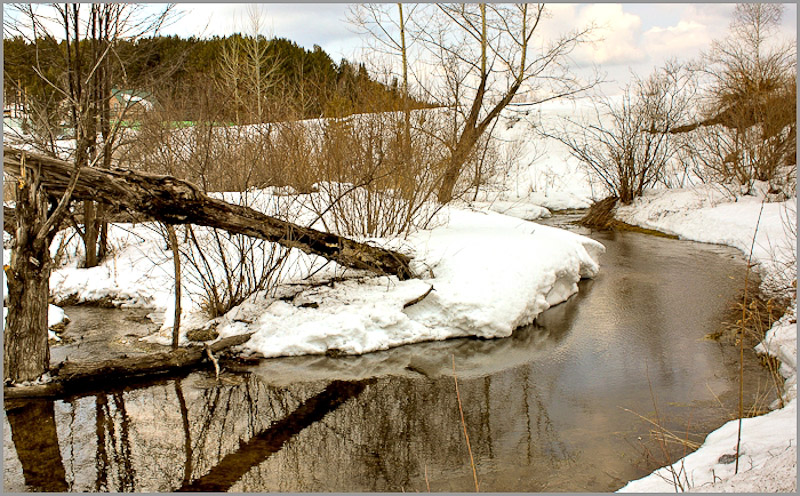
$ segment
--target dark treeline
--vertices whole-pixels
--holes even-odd
[[[337,64],[319,45],[308,51],[289,40],[281,38],[269,39],[235,34],[230,36],[206,39],[163,36],[118,41],[114,48],[117,63],[115,80],[118,88],[146,92],[156,102],[169,102],[180,109],[183,119],[191,121],[200,117],[195,109],[202,107],[210,98],[220,102],[221,117],[228,122],[244,123],[248,121],[347,115],[353,113],[403,109],[403,101],[396,77],[382,83],[370,76],[363,64],[355,64],[343,59]],[[61,98],[57,90],[45,80],[56,81],[64,78],[64,42],[49,38],[39,39],[34,43],[21,37],[4,39],[4,91],[7,101],[19,99],[48,105],[57,110]],[[263,101],[263,110],[259,113],[253,113],[256,99]],[[426,106],[416,99],[409,102],[411,109]],[[254,85],[255,78],[260,80],[258,95],[252,95]],[[80,43],[89,45],[89,39]]]

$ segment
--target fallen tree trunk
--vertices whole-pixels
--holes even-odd
[[[115,223],[138,223],[147,220],[140,215],[131,214],[130,212],[110,211],[112,212],[105,212],[103,218],[106,222]],[[3,205],[3,224],[4,230],[10,234],[14,235],[16,230],[16,208]],[[67,214],[67,219],[73,218],[76,224],[84,224],[83,215],[80,213],[75,213],[71,214]],[[60,226],[62,229],[68,227],[68,222],[63,222]]]
[[[344,266],[384,274],[396,275],[401,281],[414,277],[409,265],[409,258],[403,254],[358,242],[337,235],[308,228],[275,218],[244,206],[234,205],[208,196],[191,183],[172,177],[118,169],[80,168],[77,184],[72,195],[72,200],[92,200],[106,203],[120,210],[143,214],[152,219],[168,224],[193,224],[217,228],[277,243],[334,261]],[[70,181],[74,167],[70,163],[42,155],[25,152],[25,167],[36,168],[41,178],[41,185],[52,197],[63,193]],[[22,151],[4,146],[4,171],[16,177],[20,176]]]
[[[51,371],[54,379],[49,383],[40,385],[4,387],[4,399],[39,397],[50,397],[99,383],[118,382],[123,379],[176,371],[199,365],[207,357],[206,347],[191,347],[169,351],[97,361],[65,361],[57,368]],[[211,353],[217,353],[231,347],[243,344],[251,337],[252,332],[222,339],[207,347]]]

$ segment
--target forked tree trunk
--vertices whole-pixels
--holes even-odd
[[[48,201],[46,195],[31,182],[23,178],[17,191],[16,231],[10,264],[6,269],[8,288],[8,312],[4,335],[4,379],[19,382],[35,380],[48,370],[50,357],[48,342],[48,304],[51,263],[49,252],[50,235],[43,239],[36,236],[47,218]]]

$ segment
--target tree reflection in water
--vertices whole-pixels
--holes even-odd
[[[5,409],[28,490],[114,491],[321,491],[354,489],[383,491],[423,489],[426,470],[433,488],[440,490],[469,488],[470,474],[451,377],[390,377],[379,379],[303,383],[290,386],[270,386],[254,375],[226,376],[217,384],[204,373],[195,373],[181,379],[162,381],[147,387],[71,398],[68,402],[36,401]],[[463,379],[467,419],[479,457],[489,466],[496,455],[507,457],[507,451],[560,444],[554,433],[545,427],[550,423],[538,391],[526,386],[522,394],[512,395],[508,388],[493,388],[492,378]],[[491,412],[496,409],[525,409],[511,422],[499,421]],[[500,380],[514,385],[526,371],[520,370]],[[93,416],[93,433],[82,426]],[[85,447],[90,438],[95,448],[91,454]],[[531,418],[524,426],[517,425],[519,418]],[[509,443],[509,433],[519,438]],[[67,457],[66,469],[60,453]]]
[[[39,490],[168,492],[183,489],[229,490],[235,492],[426,491],[469,491],[474,488],[453,382],[451,363],[455,355],[461,397],[481,488],[490,491],[611,491],[655,468],[650,461],[643,463],[637,437],[649,437],[650,424],[621,414],[620,406],[645,414],[654,407],[648,385],[651,379],[665,419],[689,414],[700,436],[727,421],[726,409],[736,405],[737,371],[726,360],[739,354],[699,339],[719,324],[718,316],[738,290],[729,277],[730,261],[709,249],[648,238],[642,239],[638,258],[609,241],[610,267],[593,281],[581,282],[579,295],[539,316],[538,325],[518,330],[510,338],[495,340],[466,339],[419,344],[356,357],[300,357],[264,361],[240,374],[223,373],[218,382],[207,371],[54,402],[6,403],[6,420],[12,434],[4,438],[5,487]],[[747,374],[746,395],[769,378],[754,358]],[[657,262],[668,255],[680,258],[664,273]],[[687,423],[671,423],[668,428],[682,432]]]

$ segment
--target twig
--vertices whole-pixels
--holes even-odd
[[[420,302],[430,294],[434,289],[433,285],[431,285],[429,289],[423,294],[405,303],[403,306],[404,309],[416,304]]]
[[[174,274],[175,284],[174,298],[175,302],[172,344],[173,349],[177,349],[179,342],[180,323],[181,313],[181,278],[180,255],[178,242],[174,227],[170,224],[166,224],[166,228],[171,249],[173,253]]]
[[[472,469],[476,493],[479,492],[479,485],[477,475],[476,468],[467,430],[460,396],[455,366],[455,359],[453,354],[452,357],[452,362],[455,385],[456,394],[463,429],[470,458],[470,462]]]
[[[207,355],[213,364],[215,369],[215,378],[218,379],[219,377],[220,372],[220,368],[217,360],[213,355],[207,343],[204,347]]]
[[[740,353],[739,360],[739,384],[738,425],[736,450],[735,469],[734,474],[738,474],[740,451],[742,427],[743,407],[743,384],[744,368],[743,363],[744,359],[743,355],[744,345],[744,334],[746,322],[747,300],[748,281],[752,264],[752,258],[753,252],[766,198],[762,201],[752,240],[747,262],[744,285],[744,290],[742,310],[741,332],[739,338],[739,349]]]

